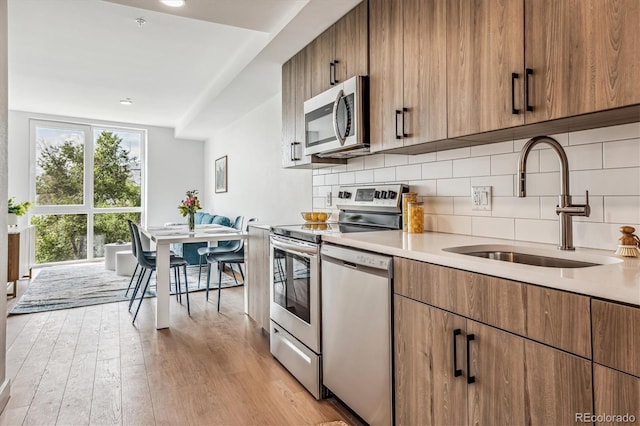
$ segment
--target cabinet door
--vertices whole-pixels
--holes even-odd
[[[640,30],[640,3],[636,0],[525,0],[525,66],[533,70],[529,85],[530,102],[534,110],[526,114],[526,123],[533,123],[640,103],[640,41],[637,35]]]
[[[473,321],[467,321],[467,335],[473,335],[474,339],[470,342],[471,372],[476,382],[469,384],[468,399],[469,419],[472,424],[574,424],[576,413],[592,412],[592,395],[591,362],[587,360]]]
[[[401,117],[395,113],[403,108],[403,43],[402,0],[369,0],[370,34],[370,61],[369,65],[370,99],[370,151],[374,152],[403,146],[403,140],[395,138],[398,130],[396,124],[400,125]]]
[[[476,0],[448,0],[447,5],[447,37],[448,137],[456,137],[524,124],[524,114],[522,108],[523,94],[524,34],[524,6],[522,1]],[[512,73],[519,73],[519,79],[515,80],[514,104],[520,105],[520,113],[512,114]]]
[[[292,155],[293,144],[296,140],[296,112],[295,114],[296,100],[295,85],[294,78],[297,71],[295,63],[294,57],[282,65],[282,167],[288,167],[296,165]]]
[[[640,378],[625,374],[620,372],[594,363],[594,393],[595,409],[594,414],[624,415],[626,414],[635,416],[636,422],[640,418]],[[620,424],[624,422],[602,422],[597,424]]]
[[[456,367],[464,371],[464,332],[465,320],[461,317],[400,296],[395,296],[394,328],[395,362],[395,401],[397,425],[416,425],[441,424],[462,425],[468,423],[465,406],[467,385],[464,373],[456,377],[454,373],[454,345],[453,338],[457,339]],[[460,330],[460,334],[454,337],[454,330]]]
[[[592,305],[593,351],[593,361],[640,377],[640,309],[634,307],[593,299]]]
[[[307,57],[309,53],[306,47],[292,58],[295,65],[295,73],[292,80],[294,85],[295,99],[294,113],[295,123],[295,141],[300,144],[295,146],[297,148],[295,165],[309,164],[311,161],[311,156],[304,156],[305,131],[304,102],[311,97],[311,86],[310,82]]]
[[[368,1],[364,0],[335,24],[335,55],[333,59],[338,62],[335,66],[335,78],[338,82],[342,82],[353,76],[360,75],[368,75]]]
[[[309,75],[311,79],[311,97],[321,93],[331,87],[330,65],[334,58],[335,31],[334,26],[332,26],[315,39],[308,45],[309,63]]]
[[[407,109],[405,116],[405,132],[408,136],[403,139],[404,146],[447,138],[446,89],[446,0],[403,0],[404,34],[403,38],[404,64],[403,91],[404,105]]]
[[[270,277],[269,250],[269,231],[254,227],[249,227],[248,244],[246,245],[247,257],[246,271],[247,275],[248,303],[248,315],[255,320],[257,324],[265,330],[269,331],[269,281]]]

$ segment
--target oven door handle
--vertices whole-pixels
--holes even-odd
[[[295,245],[296,244],[290,244],[278,241],[272,240],[271,243],[273,247],[281,250],[285,252],[296,254],[309,259],[317,257],[317,249],[313,248]]]

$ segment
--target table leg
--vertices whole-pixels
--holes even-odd
[[[170,297],[170,286],[169,265],[170,261],[169,256],[169,244],[158,244],[156,248],[157,252],[156,265],[157,278],[156,299],[156,329],[169,328],[170,305],[169,295]]]

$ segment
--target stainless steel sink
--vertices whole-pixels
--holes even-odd
[[[619,259],[604,256],[590,255],[581,255],[580,258],[569,258],[566,254],[561,257],[552,255],[552,251],[548,250],[532,249],[506,245],[474,245],[470,246],[451,247],[443,249],[445,251],[477,257],[508,262],[542,267],[563,268],[580,268],[596,266],[619,262]]]

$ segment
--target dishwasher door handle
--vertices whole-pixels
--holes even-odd
[[[357,265],[353,263],[347,262],[343,262],[343,266],[351,269],[358,270],[358,265]]]

